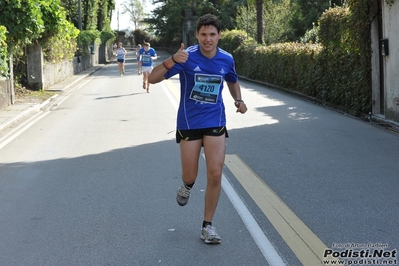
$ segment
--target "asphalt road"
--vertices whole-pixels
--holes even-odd
[[[399,179],[399,135],[362,121],[270,88],[242,80],[243,98],[250,109],[245,115],[237,114],[227,89],[224,94],[229,134],[223,180],[223,190],[214,223],[223,240],[221,245],[206,245],[199,239],[205,184],[205,162],[201,157],[199,176],[188,205],[180,208],[175,201],[176,190],[180,184],[180,162],[178,145],[174,141],[176,111],[179,94],[177,77],[151,87],[151,93],[144,92],[133,54],[128,55],[125,76],[120,77],[115,63],[107,65],[66,91],[42,110],[1,135],[0,162],[0,265],[277,265],[321,265],[326,248],[347,259],[346,263],[360,264],[359,260],[379,260],[366,265],[376,265],[383,260],[395,260],[399,237],[397,226]],[[383,259],[371,256],[355,257],[354,252],[374,249],[389,252]],[[158,64],[168,55],[160,53]],[[350,250],[352,254],[345,257],[340,253]]]

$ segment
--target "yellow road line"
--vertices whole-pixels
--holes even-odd
[[[323,242],[308,228],[272,190],[263,180],[259,177],[236,155],[226,155],[225,164],[234,175],[269,220],[302,264],[306,266],[323,265],[322,260],[327,260],[323,257],[323,251],[327,248]]]
[[[264,181],[260,178],[236,155],[226,155],[225,164],[230,170],[252,198],[272,224],[302,264],[306,266],[318,266],[323,265],[322,261],[332,259],[322,257],[324,251],[327,247],[290,209],[271,189]],[[164,80],[165,84],[176,99],[180,99],[180,90],[172,80]]]

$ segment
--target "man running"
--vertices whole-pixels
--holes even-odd
[[[178,189],[176,199],[179,206],[185,206],[188,202],[191,190],[197,178],[200,153],[203,146],[207,170],[207,183],[205,195],[204,218],[202,223],[201,236],[205,243],[221,244],[221,239],[212,223],[221,192],[221,179],[225,156],[226,139],[228,135],[226,125],[225,109],[222,97],[223,83],[226,82],[238,112],[244,114],[247,108],[241,96],[241,91],[236,72],[232,55],[217,47],[221,34],[221,24],[217,17],[210,14],[206,14],[198,19],[196,29],[197,45],[191,46],[184,50],[183,43],[176,53],[154,68],[148,80],[152,85],[180,73],[180,101],[177,119],[176,141],[180,146],[182,169],[182,179],[183,183]]]
[[[148,78],[150,74],[153,69],[153,60],[157,60],[157,55],[155,50],[154,49],[150,47],[150,43],[145,41],[144,45],[144,49],[140,49],[140,56],[141,68],[143,76],[143,89],[145,89],[149,94],[150,90],[149,87]]]

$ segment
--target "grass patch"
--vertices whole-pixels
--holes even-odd
[[[31,102],[36,103],[40,103],[45,101],[53,96],[57,94],[57,92],[51,91],[41,90],[39,91],[35,90],[35,91],[24,88],[26,87],[16,86],[15,89],[15,101],[18,103]]]

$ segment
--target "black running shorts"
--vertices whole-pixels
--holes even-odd
[[[204,135],[209,136],[220,136],[225,135],[227,139],[228,137],[228,133],[226,127],[222,126],[223,127],[209,128],[200,129],[186,130],[177,130],[176,133],[176,141],[178,144],[182,140],[186,140],[186,141],[202,139]]]

